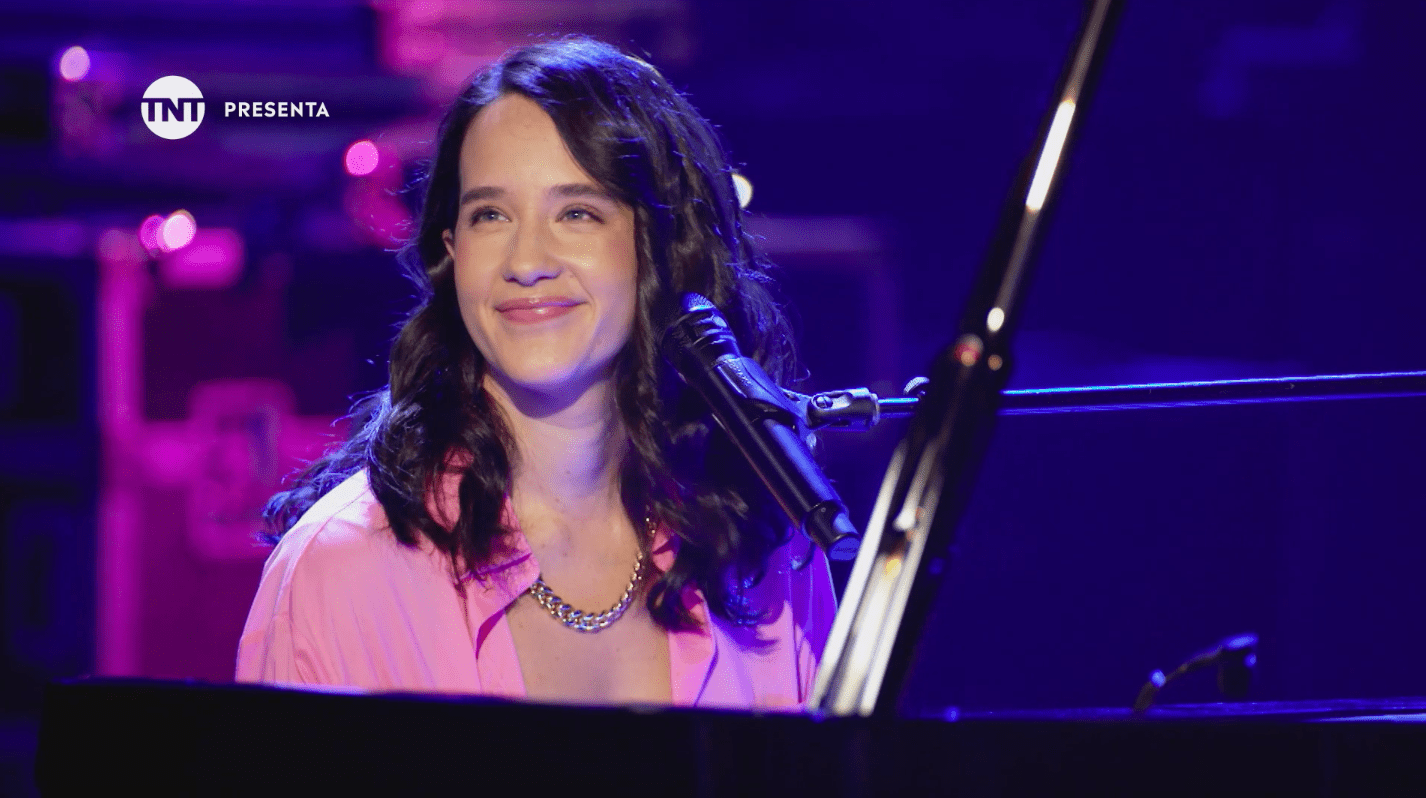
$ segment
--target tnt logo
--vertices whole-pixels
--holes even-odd
[[[152,133],[166,139],[175,140],[184,138],[195,132],[204,118],[205,104],[201,92],[193,82],[183,77],[170,75],[157,79],[145,91],[141,104],[143,120]]]

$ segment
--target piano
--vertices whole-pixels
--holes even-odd
[[[709,796],[714,795],[1353,795],[1426,794],[1426,699],[1160,706],[1136,718],[1126,709],[963,713],[939,718],[845,717],[675,709],[578,708],[485,699],[415,695],[359,695],[250,686],[140,680],[84,679],[51,684],[46,692],[36,777],[44,795],[139,792],[194,795],[296,793],[615,795]]]

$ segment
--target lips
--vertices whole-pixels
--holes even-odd
[[[495,309],[503,318],[516,323],[533,323],[557,318],[568,313],[584,302],[568,297],[511,298],[496,305]]]

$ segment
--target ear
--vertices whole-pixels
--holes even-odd
[[[454,242],[454,237],[452,229],[447,229],[442,232],[442,239],[448,254],[454,262],[454,250],[453,246]]]

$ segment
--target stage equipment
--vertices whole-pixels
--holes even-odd
[[[1065,158],[1079,128],[1123,4],[1117,0],[1094,0],[1089,6],[1054,96],[1054,102],[1011,193],[954,340],[934,359],[925,393],[889,466],[819,668],[811,706],[830,715],[893,715],[944,570],[942,566],[974,481],[1012,363],[1009,344],[1044,225],[1062,175]]]
[[[1313,376],[1011,390],[1001,392],[999,415],[1019,415],[1224,405],[1426,396],[1426,372],[1390,372],[1377,374],[1321,375]],[[808,395],[785,391],[811,429],[865,430],[886,419],[913,416],[919,396],[882,398],[865,388],[853,388]],[[912,393],[924,378],[915,378],[906,393]]]
[[[670,326],[662,339],[661,352],[682,379],[703,397],[717,421],[739,449],[794,524],[834,559],[851,559],[856,553],[857,533],[849,518],[844,504],[814,460],[806,439],[810,434],[799,411],[756,362],[742,355],[732,331],[715,306],[701,295],[690,293],[683,298],[683,313]]]
[[[963,713],[947,719],[812,718],[794,713],[754,713],[677,709],[567,707],[456,696],[352,695],[258,687],[95,679],[49,685],[36,765],[37,784],[44,795],[123,793],[129,788],[156,795],[250,795],[294,792],[421,795],[527,788],[534,773],[542,793],[587,795],[730,796],[766,795],[887,796],[914,795],[1419,795],[1426,791],[1426,772],[1418,765],[1426,738],[1426,702],[1421,699],[1158,706],[1137,717],[1127,708]],[[593,756],[566,741],[622,741],[635,755]]]
[[[1153,703],[1159,692],[1169,683],[1189,673],[1211,666],[1217,667],[1217,681],[1220,692],[1225,698],[1240,701],[1246,697],[1253,667],[1256,666],[1258,638],[1255,634],[1247,633],[1228,638],[1212,648],[1197,654],[1166,675],[1160,670],[1154,670],[1140,692],[1133,706],[1133,712],[1137,715],[1144,713]]]

